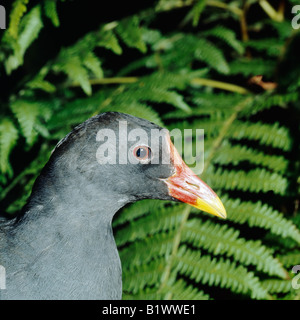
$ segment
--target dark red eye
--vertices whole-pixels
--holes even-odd
[[[151,149],[149,147],[145,146],[139,146],[135,148],[133,152],[135,157],[139,160],[147,160],[151,159]]]

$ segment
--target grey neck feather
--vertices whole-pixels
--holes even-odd
[[[76,186],[64,177],[63,184],[59,183],[59,177],[45,177],[42,182],[43,188],[33,193],[25,214],[13,229],[0,236],[1,240],[0,245],[0,264],[6,267],[7,280],[6,285],[7,289],[1,292],[1,299],[121,299],[122,291],[121,268],[120,261],[112,231],[111,222],[114,214],[129,201],[126,197],[95,189],[84,181],[76,180]]]

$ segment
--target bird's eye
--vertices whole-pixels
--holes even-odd
[[[151,158],[151,149],[149,147],[145,146],[139,146],[134,149],[133,153],[136,158],[141,161],[150,160]]]

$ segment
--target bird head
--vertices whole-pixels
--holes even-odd
[[[91,186],[107,195],[107,199],[111,199],[113,194],[117,198],[127,199],[127,202],[133,202],[142,199],[156,199],[182,201],[199,209],[222,218],[226,218],[226,211],[221,201],[214,191],[197,176],[184,162],[171,141],[169,131],[158,126],[146,120],[129,115],[115,112],[108,112],[94,117],[77,127],[64,139],[57,146],[54,153],[63,157],[69,157],[69,167],[83,177],[88,183],[77,184],[84,186]]]

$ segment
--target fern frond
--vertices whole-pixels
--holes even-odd
[[[39,32],[43,28],[43,24],[41,16],[41,8],[39,4],[27,14],[25,16],[22,20],[20,27],[21,30],[17,39],[17,44],[14,48],[14,54],[8,57],[7,61],[5,61],[5,66],[7,74],[9,74],[23,64],[23,58],[25,53],[28,48],[38,36]]]
[[[20,54],[23,56],[28,47],[30,46],[35,39],[37,39],[39,33],[43,26],[43,23],[41,17],[41,8],[38,4],[38,6],[34,7],[24,18],[21,24],[22,31],[21,32],[18,39],[18,42],[20,46]]]
[[[138,85],[141,87],[146,86],[151,89],[153,88],[168,89],[174,89],[183,90],[188,87],[192,79],[198,77],[202,77],[206,75],[208,71],[207,69],[198,69],[200,70],[181,73],[163,72],[161,71],[157,72],[153,72],[151,75],[143,77],[140,81]]]
[[[162,292],[157,289],[151,289],[147,288],[135,294],[123,294],[123,299],[126,300],[185,300],[209,300],[211,299],[208,294],[205,293],[197,288],[193,287],[193,285],[188,285],[183,279],[179,279],[175,284],[166,286]]]
[[[39,114],[39,106],[35,103],[23,100],[17,100],[11,104],[11,108],[17,119],[20,125],[23,134],[26,139],[26,141],[28,145],[32,145],[35,139],[37,134],[34,128],[36,121],[37,118]]]
[[[127,222],[135,220],[135,219],[145,215],[152,211],[154,211],[162,209],[165,207],[166,202],[161,200],[141,200],[126,207],[122,209],[122,214],[118,215],[114,220],[113,222],[113,226],[116,227],[126,223]]]
[[[195,28],[199,22],[200,16],[206,5],[206,0],[199,0],[194,6],[192,10],[193,17],[193,21],[192,23]]]
[[[281,261],[284,266],[289,267],[294,266],[300,263],[300,254],[299,250],[294,250],[296,251],[289,252],[285,254],[282,255],[278,255],[277,258]]]
[[[147,288],[145,289],[140,291],[134,294],[124,291],[123,292],[122,296],[122,300],[161,300],[163,299],[163,295],[162,294],[157,292],[157,289],[151,289]]]
[[[169,131],[176,128],[182,131],[183,133],[184,129],[187,129],[195,130],[198,129],[203,129],[205,133],[205,137],[206,139],[212,138],[218,136],[220,129],[224,123],[223,119],[218,119],[213,121],[205,119],[199,119],[191,122],[187,122],[189,121],[185,120],[178,122],[172,122],[168,127]],[[207,140],[205,142],[207,146]]]
[[[228,219],[237,223],[241,224],[248,223],[250,227],[260,227],[271,231],[271,232],[284,238],[289,237],[298,243],[300,243],[300,232],[294,224],[290,220],[286,219],[283,215],[266,204],[263,204],[259,201],[255,203],[245,201],[243,202],[239,199],[228,199],[224,198],[223,200],[224,204],[227,209],[228,213]]]
[[[159,117],[157,112],[147,105],[139,102],[131,95],[124,96],[120,93],[119,95],[109,94],[104,96],[101,90],[100,92],[93,94],[93,96],[81,99],[77,99],[68,103],[64,103],[64,108],[54,114],[47,125],[50,130],[56,130],[60,128],[55,137],[59,139],[66,134],[76,125],[84,121],[90,117],[96,114],[108,111],[114,111],[127,113],[146,119],[159,125],[163,126],[163,123]],[[61,123],[66,125],[61,129]],[[72,117],[69,117],[70,113],[72,113]]]
[[[142,41],[143,39],[144,43],[149,44],[153,47],[152,48],[154,51],[159,50],[160,44],[160,42],[164,40],[166,38],[164,38],[159,30],[151,29],[147,28],[149,27],[142,26],[144,27],[140,27],[140,29],[142,33]]]
[[[167,11],[171,10],[175,8],[179,8],[186,5],[191,5],[193,2],[189,0],[171,0],[167,1],[163,0],[159,0],[157,4],[156,5],[155,10],[158,11]]]
[[[280,94],[264,94],[258,95],[254,98],[253,103],[246,108],[242,110],[241,109],[240,115],[243,116],[247,115],[248,116],[254,114],[263,110],[269,109],[275,106],[279,106],[285,108],[286,108],[289,103],[295,102],[299,99],[299,95],[298,92],[290,92],[292,93]]]
[[[46,92],[50,93],[54,93],[56,91],[56,87],[48,81],[44,80],[44,78],[42,75],[38,74],[37,76],[30,81],[26,83],[26,87],[30,88],[31,89],[39,89]]]
[[[254,59],[247,59],[243,58],[245,59],[237,59],[229,63],[230,70],[230,74],[234,75],[241,74],[247,77],[258,75],[270,76],[274,72],[276,65],[276,64],[273,60],[259,59],[258,58]]]
[[[146,119],[157,124],[158,125],[163,127],[164,126],[162,121],[159,116],[159,115],[153,108],[148,105],[144,103],[141,103],[137,101],[133,101],[128,103],[126,103],[123,101],[119,103],[117,101],[113,101],[111,105],[104,108],[102,108],[101,112],[112,111],[114,111],[126,113],[133,115],[137,117]]]
[[[192,103],[196,106],[192,108],[190,116],[201,116],[210,115],[210,120],[213,124],[213,121],[223,119],[227,116],[232,113],[234,109],[244,98],[242,96],[234,94],[229,94],[210,92],[201,92],[197,91],[193,93]],[[166,119],[181,119],[188,116],[185,113],[179,110],[168,112],[164,117]],[[206,121],[199,119],[198,124],[199,128],[201,128],[202,122]]]
[[[197,46],[197,47],[194,53],[196,59],[203,61],[209,66],[213,69],[214,69],[223,74],[227,74],[230,72],[230,68],[222,53],[222,51],[217,48],[217,47],[207,40],[203,39],[198,39]]]
[[[83,65],[87,68],[98,78],[103,78],[103,70],[102,70],[100,61],[95,55],[93,52],[88,52],[83,61]]]
[[[189,65],[191,63],[196,60],[203,62],[210,68],[216,70],[221,73],[225,74],[229,74],[229,66],[221,50],[209,41],[202,37],[202,38],[189,34],[178,34],[176,37],[167,39],[164,41],[169,44],[164,49],[164,53],[160,57],[160,62],[157,61],[155,54],[143,61],[143,64],[149,67],[162,67],[171,72],[174,70],[186,69]]]
[[[229,129],[227,135],[229,137],[237,140],[246,139],[258,141],[262,145],[267,145],[287,151],[291,149],[292,142],[290,138],[288,130],[284,127],[279,125],[277,122],[272,125],[266,124],[260,122],[254,123],[249,122],[235,121]]]
[[[87,95],[91,95],[92,93],[92,89],[91,85],[89,81],[89,76],[87,71],[85,67],[83,66],[82,61],[79,56],[72,56],[72,55],[71,51],[70,54],[67,52],[64,54],[63,52],[60,56],[59,63],[58,63],[53,66],[53,70],[57,72],[63,71],[73,82],[78,83],[79,83],[83,90]]]
[[[58,112],[54,113],[54,114],[48,123],[48,128],[51,130],[57,130],[61,128],[60,123],[64,123],[67,131],[69,131],[74,126],[84,121],[93,114],[99,105],[104,101],[105,97],[99,94],[94,94],[90,97],[84,98],[74,100],[64,104],[64,108],[60,108]],[[69,117],[70,113],[72,113],[72,117]]]
[[[206,36],[210,36],[221,39],[240,54],[243,54],[245,50],[243,44],[236,38],[236,34],[232,30],[219,25],[219,26],[213,28],[203,33],[202,34]]]
[[[247,46],[257,51],[264,51],[266,52],[268,56],[278,56],[278,52],[280,52],[281,48],[282,47],[284,43],[282,42],[281,44],[278,40],[278,38],[267,38],[269,39],[249,40],[244,44]]]
[[[10,22],[8,30],[9,34],[14,38],[17,39],[19,32],[19,28],[20,22],[27,9],[27,5],[29,1],[30,0],[18,0],[14,1],[12,10],[10,16]]]
[[[287,179],[281,175],[274,172],[272,173],[264,169],[257,169],[251,170],[247,172],[239,170],[240,171],[224,170],[220,168],[213,172],[212,168],[209,168],[205,173],[207,182],[215,187],[215,188],[229,190],[239,190],[251,192],[265,192],[272,191],[276,194],[284,194],[286,190],[288,183]]]
[[[291,280],[284,280],[270,279],[268,280],[264,280],[261,282],[263,287],[269,292],[272,293],[287,293],[292,291],[292,285]]]
[[[122,299],[123,300],[163,300],[163,294],[158,292],[156,288],[154,289],[144,288],[144,289],[139,291],[134,294],[127,292],[128,291],[123,292]]]
[[[186,112],[190,112],[190,108],[186,102],[184,101],[183,96],[174,91],[165,90],[160,88],[155,87],[150,90],[146,87],[142,88],[141,88],[134,90],[132,89],[126,93],[123,93],[123,97],[126,99],[126,95],[128,95],[132,97],[134,96],[136,100],[143,101],[148,101],[158,103],[166,103],[178,108]]]
[[[145,53],[147,49],[142,37],[142,33],[139,26],[140,22],[138,16],[134,16],[132,17],[124,20],[120,22],[116,28],[116,31],[123,41],[130,47],[136,48],[142,52]]]
[[[123,275],[124,280],[123,285],[125,294],[123,294],[123,299],[133,299],[137,300],[144,299],[152,299],[156,300],[158,299],[187,300],[191,299],[208,300],[209,296],[191,285],[187,285],[187,283],[180,278],[174,285],[167,285],[163,290],[159,290],[160,279],[166,263],[165,257],[149,263],[144,263],[137,268],[133,267],[124,270]]]
[[[163,208],[152,213],[135,221],[131,221],[128,226],[127,226],[117,231],[117,238],[116,242],[119,247],[127,243],[133,242],[139,239],[143,239],[158,232],[171,230],[177,227],[180,223],[182,219],[182,213],[185,207],[184,205],[178,205],[178,206]]]
[[[202,111],[202,114],[208,114],[212,115],[212,109],[215,108],[215,111],[219,111],[223,110],[225,112],[227,111],[232,112],[235,107],[245,98],[241,96],[234,94],[227,93],[227,94],[223,93],[209,92],[201,92],[197,91],[193,93],[193,97],[192,101],[198,107],[192,111],[195,112],[195,115]]]
[[[171,286],[166,286],[165,290],[166,294],[166,298],[174,300],[209,300],[211,299],[208,294],[205,293],[192,285],[188,285],[184,280],[180,279],[173,285]]]
[[[83,90],[87,95],[91,95],[92,89],[89,79],[89,73],[98,78],[103,78],[103,72],[100,60],[92,51],[97,47],[104,47],[112,51],[117,54],[121,54],[122,50],[117,39],[112,30],[111,30],[105,25],[98,30],[87,34],[81,39],[77,41],[74,45],[67,48],[63,48],[51,66],[46,69],[46,73],[42,68],[41,73],[43,73],[37,76],[43,79],[51,70],[57,73],[62,72],[66,74],[74,85],[80,85]]]
[[[134,266],[139,266],[139,265],[148,263],[152,260],[159,258],[163,256],[168,256],[171,252],[175,235],[174,231],[170,231],[166,233],[158,233],[148,238],[143,239],[139,241],[134,242],[120,251],[120,256],[122,263],[123,268],[127,268],[128,269]]]
[[[45,14],[52,22],[55,27],[59,27],[60,23],[57,11],[57,0],[45,0],[44,5]]]
[[[130,292],[135,294],[142,290],[146,287],[157,286],[160,281],[161,275],[166,263],[164,258],[153,261],[148,264],[144,264],[139,266],[138,271],[136,268],[126,269],[123,272],[123,288],[125,292]]]
[[[268,298],[268,292],[260,284],[259,279],[245,268],[241,266],[237,266],[228,260],[212,258],[209,256],[201,256],[199,251],[195,251],[188,249],[185,247],[181,247],[177,257],[176,258],[176,270],[178,270],[179,274],[183,275],[193,280],[198,283],[208,284],[210,286],[217,286],[229,289],[234,292],[247,295],[251,295],[252,298],[257,299],[264,299]]]
[[[215,163],[224,165],[229,164],[238,165],[240,162],[247,161],[256,165],[265,167],[272,171],[280,173],[284,173],[288,166],[289,162],[282,156],[268,155],[262,152],[258,152],[257,150],[241,145],[232,145],[228,142],[224,142],[221,148],[217,150],[213,161]]]
[[[215,255],[224,254],[229,257],[233,257],[235,261],[239,262],[245,265],[255,265],[258,270],[265,272],[271,275],[276,275],[282,278],[286,277],[286,272],[278,260],[273,257],[273,251],[262,245],[260,241],[255,241],[243,239],[239,235],[239,231],[228,227],[225,225],[219,225],[209,220],[203,223],[198,219],[192,219],[188,221],[183,230],[183,241],[189,243],[198,248],[204,248]]]
[[[233,112],[237,105],[241,103],[244,98],[240,95],[234,94],[230,94],[211,92],[201,92],[197,91],[193,92],[193,96],[192,101],[196,107],[192,109],[192,114],[196,116],[200,116],[209,115],[210,117],[210,121],[220,120],[223,119]],[[203,120],[199,119],[198,121],[200,129]]]
[[[122,53],[122,49],[117,38],[114,33],[110,30],[105,30],[105,28],[104,27],[105,32],[103,32],[99,38],[97,40],[97,46],[106,48],[106,49],[110,50],[116,54],[119,55]]]

